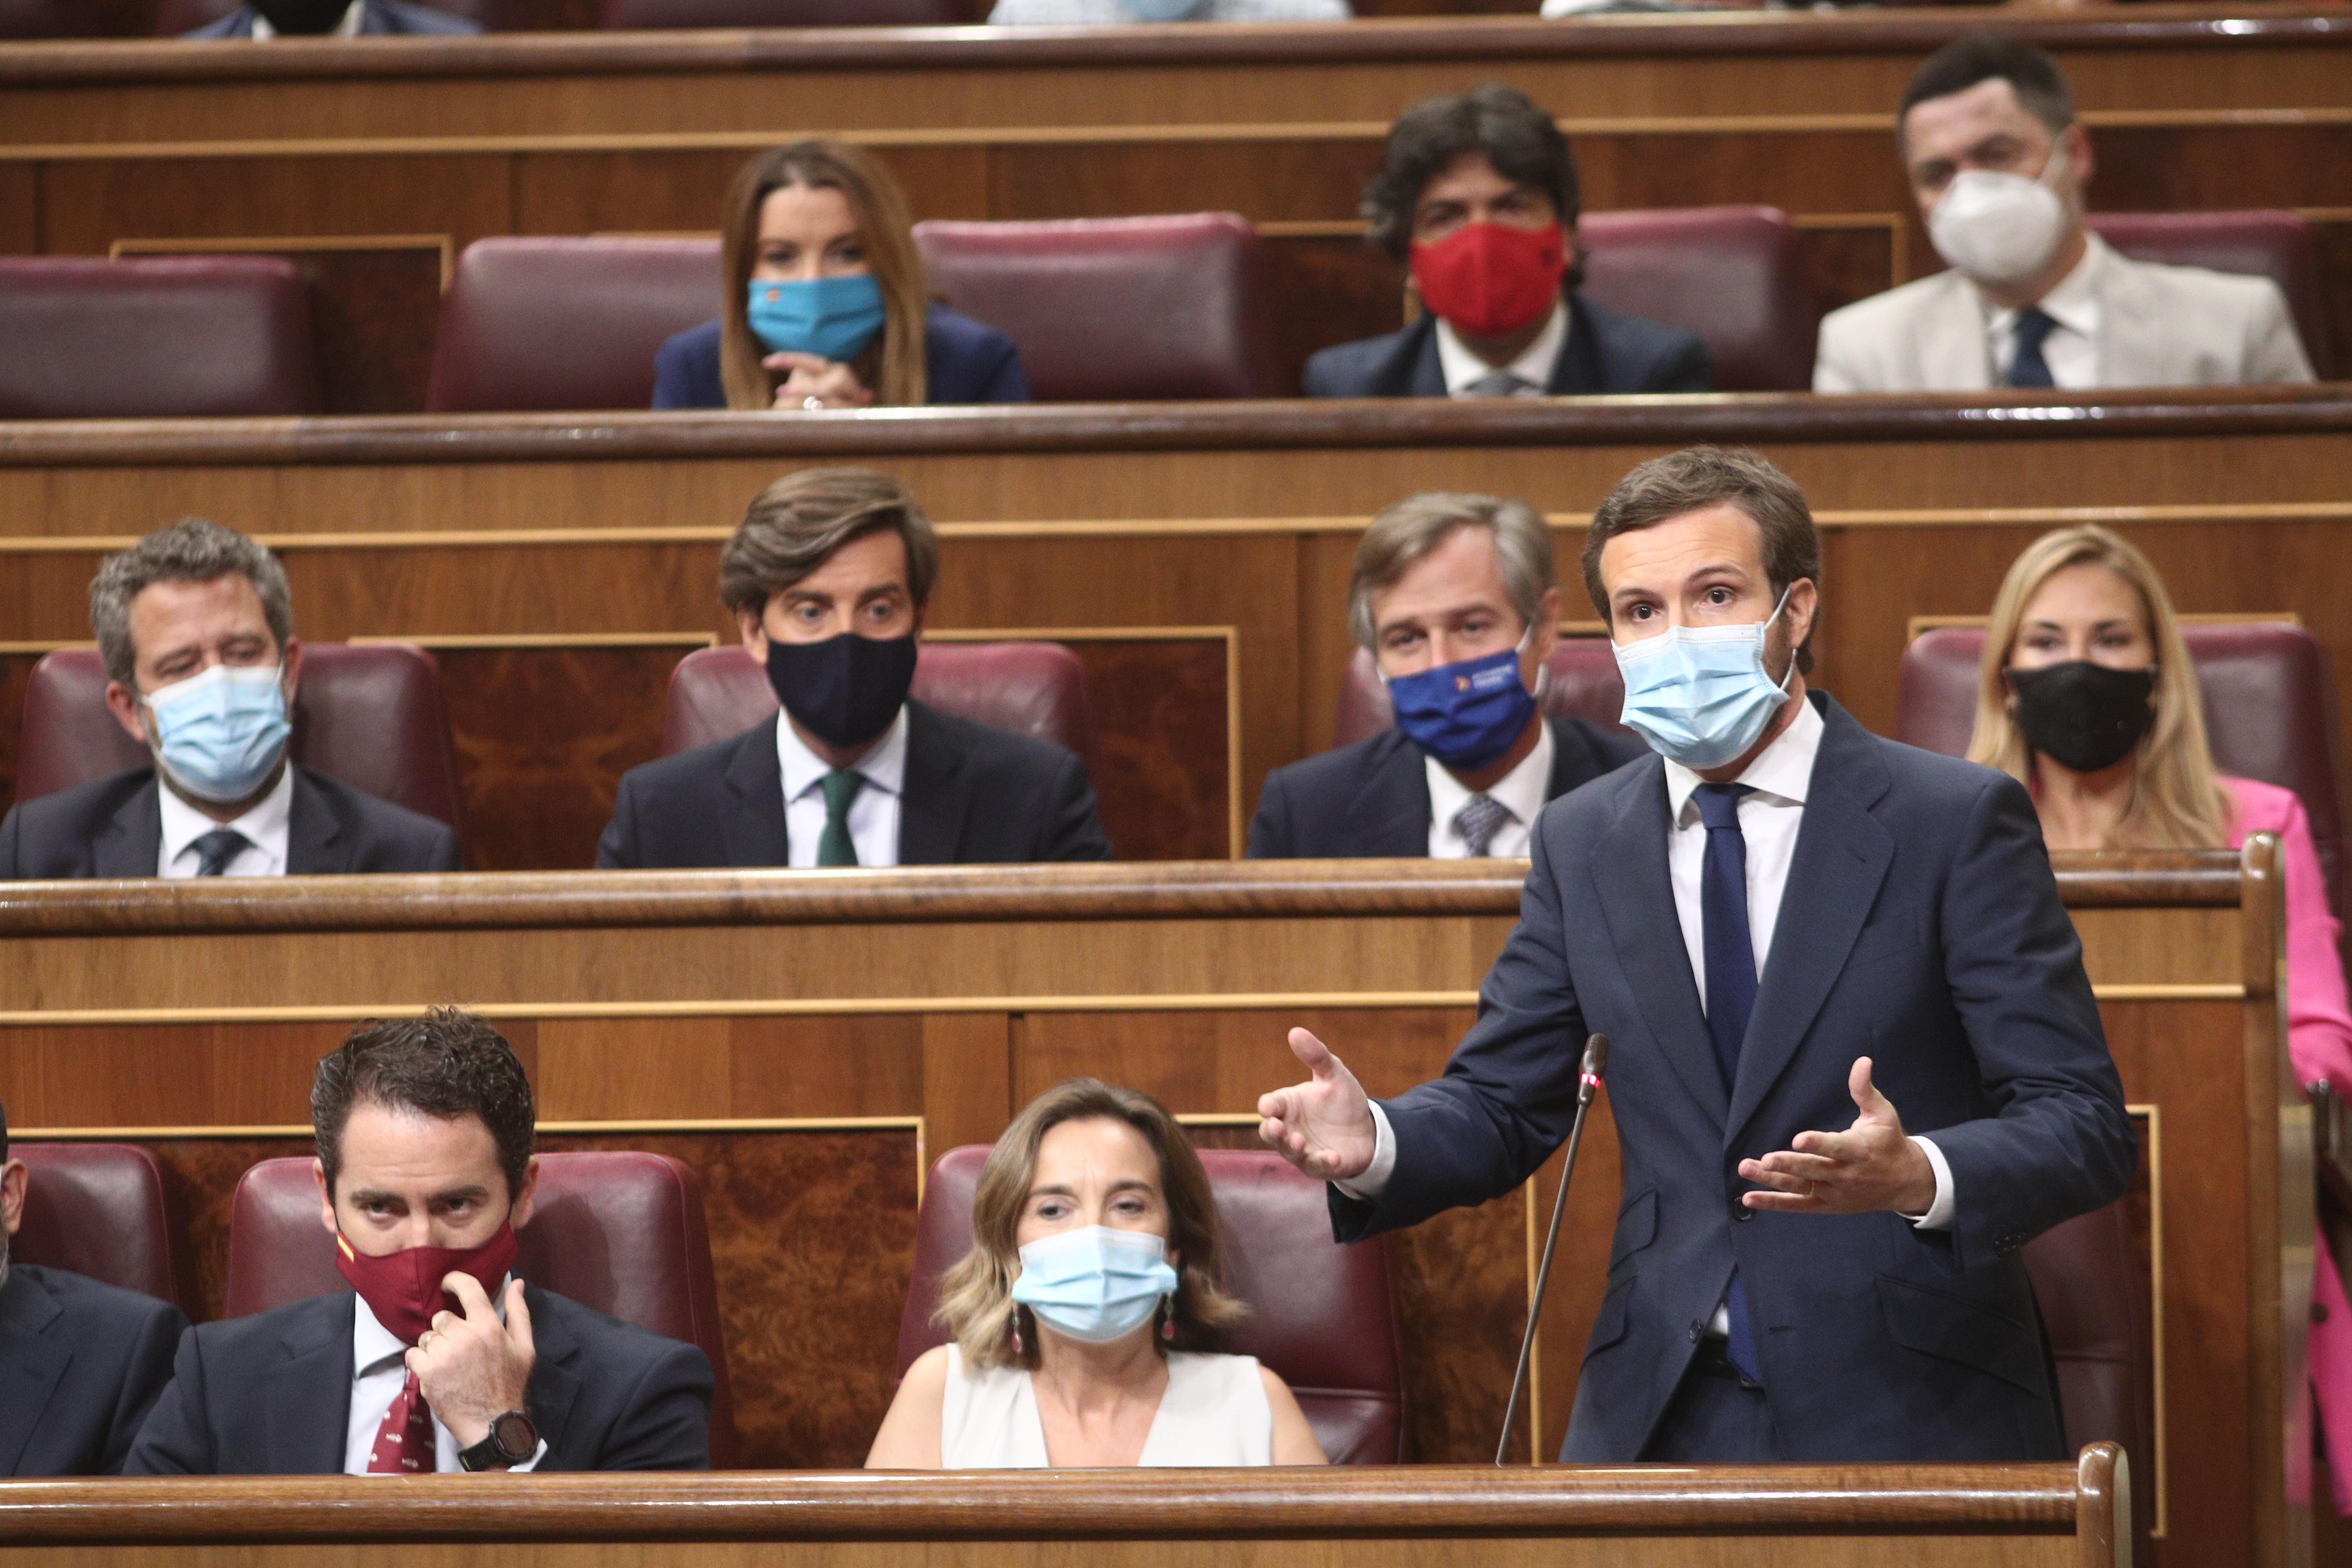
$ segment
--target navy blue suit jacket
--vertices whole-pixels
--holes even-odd
[[[173,1355],[187,1321],[175,1306],[135,1291],[111,1287],[68,1271],[15,1263],[0,1289],[0,1477],[96,1476],[118,1472],[152,1405],[171,1379]]]
[[[919,865],[1108,860],[1112,849],[1099,825],[1084,763],[1074,753],[1050,742],[992,728],[909,701],[907,764],[900,809],[898,864]],[[709,868],[787,866],[790,862],[777,736],[781,714],[740,735],[632,768],[622,779],[614,816],[599,841],[598,868]]]
[[[403,0],[364,0],[361,30],[362,36],[426,35],[466,35],[482,32],[480,26],[470,19]],[[256,12],[247,5],[228,16],[185,33],[184,38],[251,38]]]
[[[1275,770],[1267,779],[1248,834],[1248,858],[1425,858],[1432,812],[1423,752],[1393,727],[1360,742]],[[1601,729],[1580,720],[1550,718],[1555,755],[1544,798],[1551,800],[1643,754],[1647,749],[1638,739]]]
[[[1711,388],[1712,360],[1704,342],[1690,333],[1640,318],[1611,311],[1580,294],[1570,293],[1570,330],[1545,391],[1555,395],[1708,392]],[[1325,349],[1309,358],[1303,375],[1303,393],[1311,397],[1442,397],[1447,395],[1437,344],[1434,317],[1426,312],[1401,331]]]
[[[125,1474],[312,1475],[343,1473],[352,1379],[354,1295],[343,1290],[250,1316],[199,1325],[183,1337],[171,1385],[158,1400],[129,1456]],[[704,1352],[528,1284],[525,1292],[538,1356],[526,1390],[526,1408],[548,1447],[538,1472],[709,1469],[709,1415],[714,1378]]]
[[[925,330],[927,395],[929,405],[1027,403],[1031,395],[1016,347],[1007,335],[936,303],[928,308]],[[654,409],[722,408],[728,406],[719,368],[722,322],[715,321],[670,337],[656,353]]]
[[[1439,1079],[1384,1103],[1397,1141],[1395,1171],[1374,1204],[1331,1194],[1337,1232],[1349,1240],[1514,1191],[1566,1137],[1587,1032],[1611,1037],[1607,1098],[1619,1133],[1623,1190],[1601,1305],[1587,1349],[1562,1457],[1566,1461],[1631,1462],[1643,1451],[1737,1265],[1749,1306],[1777,1445],[1789,1460],[1918,1462],[2053,1459],[2065,1453],[2038,1313],[2019,1248],[2036,1234],[2123,1194],[2137,1149],[2072,924],[2061,904],[2031,799],[2008,775],[1876,738],[1818,692],[1826,722],[1782,906],[1760,983],[1735,1084],[1727,1091],[1712,1049],[1670,889],[1664,765],[1653,756],[1560,800],[1539,820],[1518,924],[1482,988],[1478,1017]],[[1956,1215],[1948,1231],[1922,1231],[1892,1212],[1838,1216],[1760,1213],[1739,1206],[1738,1161],[1786,1149],[1803,1130],[1843,1131],[1854,1120],[1847,1077],[1862,1055],[1909,1132],[1932,1135],[1953,1172]]]

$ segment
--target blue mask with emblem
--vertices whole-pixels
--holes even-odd
[[[1527,639],[1514,648],[1408,675],[1384,678],[1398,727],[1426,754],[1454,770],[1475,770],[1504,755],[1523,733],[1538,702],[1520,675],[1519,659]]]
[[[882,330],[887,318],[878,281],[871,273],[809,279],[774,280],[752,279],[749,286],[748,321],[751,331],[769,353],[808,353],[838,363],[856,359]]]

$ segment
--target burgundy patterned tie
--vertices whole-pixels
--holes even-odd
[[[386,1414],[371,1450],[367,1474],[432,1474],[436,1468],[436,1440],[429,1406],[422,1394],[415,1372],[410,1371]]]

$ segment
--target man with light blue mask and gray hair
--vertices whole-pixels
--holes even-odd
[[[110,676],[105,700],[121,727],[149,751],[152,763],[15,805],[0,824],[0,879],[235,877],[458,870],[459,848],[448,826],[290,763],[291,703],[301,664],[285,572],[271,552],[237,531],[188,518],[155,531],[102,564],[90,588],[91,622]]]
[[[2066,1451],[2045,1339],[2020,1247],[2053,1225],[2116,1201],[2128,1184],[2138,1150],[2073,926],[2061,902],[2032,799],[2008,774],[1876,738],[1805,679],[1821,608],[1819,536],[1801,492],[1756,454],[1697,447],[1637,466],[1596,510],[1582,559],[1587,587],[1609,627],[1627,690],[1622,716],[1654,752],[1553,803],[1537,824],[1518,922],[1481,989],[1478,1016],[1439,1080],[1375,1104],[1330,1047],[1302,1028],[1287,1039],[1310,1080],[1260,1098],[1261,1136],[1307,1173],[1329,1181],[1336,1235],[1349,1241],[1516,1191],[1568,1136],[1590,1036],[1604,1035],[1624,1194],[1561,1458],[1575,1463],[1990,1462],[2062,1458]]]

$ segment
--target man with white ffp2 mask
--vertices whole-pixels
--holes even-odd
[[[1906,174],[1945,270],[1830,313],[1821,327],[1813,387],[1830,393],[2116,387],[2310,382],[2314,373],[2279,288],[2271,279],[2134,260],[2116,251],[2086,226],[2084,195],[2096,165],[2059,67],[2044,51],[2011,38],[1979,34],[1952,42],[1926,61],[1903,96],[1897,124]]]
[[[291,763],[288,752],[303,649],[291,634],[290,594],[282,566],[267,548],[231,529],[191,518],[153,532],[102,565],[90,589],[92,625],[110,675],[106,701],[119,724],[151,754],[152,763],[16,805],[0,823],[0,879],[231,877],[458,870],[460,853],[450,827]]]

